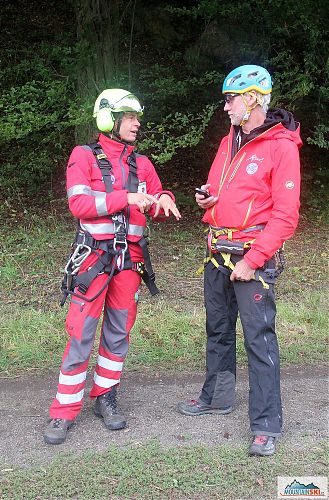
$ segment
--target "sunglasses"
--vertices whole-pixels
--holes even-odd
[[[234,101],[232,100],[239,95],[241,94],[225,94],[224,96],[224,100],[225,104],[230,104]]]

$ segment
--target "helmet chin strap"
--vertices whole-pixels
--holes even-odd
[[[121,140],[120,134],[120,130],[122,121],[123,113],[117,113],[117,116],[115,120],[114,125],[112,132],[112,136],[113,134],[117,139]]]
[[[124,113],[120,112],[115,120],[114,126],[109,136],[114,140],[121,142],[124,144],[130,144],[127,142],[122,140],[121,136],[120,135],[120,131],[123,114]]]
[[[256,95],[256,101],[254,105],[253,106],[249,106],[245,98],[244,94],[241,94],[242,99],[244,104],[246,108],[246,111],[240,123],[241,128],[248,120],[249,120],[252,109],[254,109],[257,105],[261,105],[262,104],[258,99]]]

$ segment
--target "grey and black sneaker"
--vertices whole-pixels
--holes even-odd
[[[249,449],[249,456],[272,456],[275,452],[275,448],[276,438],[272,436],[257,435],[256,437],[255,435]]]
[[[185,415],[192,416],[197,416],[207,414],[227,414],[233,411],[233,406],[229,406],[220,408],[216,408],[211,406],[204,403],[199,400],[191,400],[187,402],[182,402],[178,403],[177,408],[179,412]]]
[[[69,420],[58,418],[53,418],[49,423],[45,430],[44,435],[44,439],[45,443],[50,444],[59,444],[63,443],[66,439],[69,428],[74,424],[74,420]]]
[[[121,413],[118,408],[117,403],[116,392],[116,387],[114,386],[111,391],[104,394],[96,398],[94,409],[95,415],[99,417],[104,419],[104,423],[107,428],[111,430],[118,430],[122,429],[126,427],[126,422],[125,418]]]

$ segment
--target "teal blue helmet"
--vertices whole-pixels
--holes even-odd
[[[253,90],[260,92],[262,94],[269,94],[272,90],[272,85],[271,76],[265,68],[255,65],[243,65],[231,71],[225,79],[223,85],[222,91],[224,94],[229,93],[241,94]]]

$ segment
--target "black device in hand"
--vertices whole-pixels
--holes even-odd
[[[200,188],[195,188],[195,192],[199,194],[204,196],[204,198],[206,198],[210,197],[210,195],[207,191],[203,190]]]

